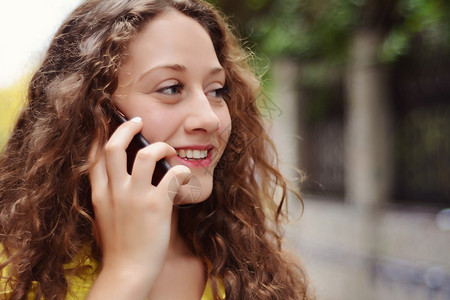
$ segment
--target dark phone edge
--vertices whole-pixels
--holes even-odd
[[[171,165],[164,159],[162,159],[156,162],[156,164],[153,178],[152,179],[152,184],[155,185],[159,184],[159,183],[162,178],[167,172],[171,167]],[[121,122],[122,123],[129,121],[128,120],[125,116],[116,106],[112,105],[112,112]],[[142,149],[143,148],[150,145],[150,144],[140,132],[133,137],[133,140],[135,140],[142,145]],[[155,178],[155,175],[159,176],[157,177],[159,178]]]

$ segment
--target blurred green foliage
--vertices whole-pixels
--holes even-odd
[[[332,62],[345,62],[349,41],[356,30],[369,27],[377,28],[386,32],[386,39],[380,54],[381,61],[388,62],[394,61],[400,56],[407,54],[411,40],[415,35],[420,34],[431,43],[443,45],[449,48],[450,40],[450,1],[446,0],[276,0],[209,0],[239,21],[241,34],[257,44],[256,51],[273,58],[281,55],[302,59],[322,59]]]
[[[399,57],[407,54],[411,45],[411,41],[416,35],[420,35],[430,47],[439,47],[450,51],[450,2],[445,0],[403,0],[398,2],[397,11],[401,21],[395,24],[390,31],[384,43],[380,56],[382,62],[395,62]]]
[[[312,121],[327,117],[331,112],[343,112],[334,108],[345,100],[335,92],[343,90],[343,80],[349,60],[349,48],[355,33],[366,30],[377,31],[385,38],[378,51],[378,63],[392,66],[410,53],[418,39],[430,56],[435,55],[434,49],[439,49],[438,53],[450,52],[450,0],[444,0],[243,0],[209,0],[223,9],[227,15],[233,15],[232,22],[237,23],[239,32],[246,42],[259,57],[265,57],[259,62],[263,64],[279,57],[288,57],[301,63],[300,85],[303,89],[312,91],[309,96],[312,100],[307,105],[307,119]]]

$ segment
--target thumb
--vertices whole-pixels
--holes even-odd
[[[187,167],[182,165],[178,165],[169,169],[169,170],[163,178],[158,186],[159,187],[167,191],[167,194],[170,201],[173,202],[182,185],[187,184],[192,175],[191,170]]]

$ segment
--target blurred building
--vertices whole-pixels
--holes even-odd
[[[450,299],[450,62],[450,57],[444,53],[429,55],[428,50],[420,45],[409,55],[389,69],[375,61],[377,37],[369,34],[356,39],[352,47],[354,57],[346,72],[346,76],[328,96],[330,101],[320,108],[322,113],[311,116],[319,90],[305,90],[300,86],[302,64],[290,59],[276,61],[273,66],[275,86],[272,102],[279,116],[274,118],[273,136],[278,146],[285,173],[292,178],[296,177],[295,167],[305,171],[307,176],[302,186],[305,208],[301,220],[288,228],[288,234],[309,270],[319,300],[420,299]]]

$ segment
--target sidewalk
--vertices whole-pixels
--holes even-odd
[[[384,299],[395,300],[450,299],[450,231],[445,228],[439,228],[436,218],[436,212],[415,211],[405,209],[386,208],[372,214],[340,201],[318,197],[305,196],[305,210],[300,220],[287,227],[287,237],[298,252],[305,264],[316,289],[318,300],[361,300]]]

